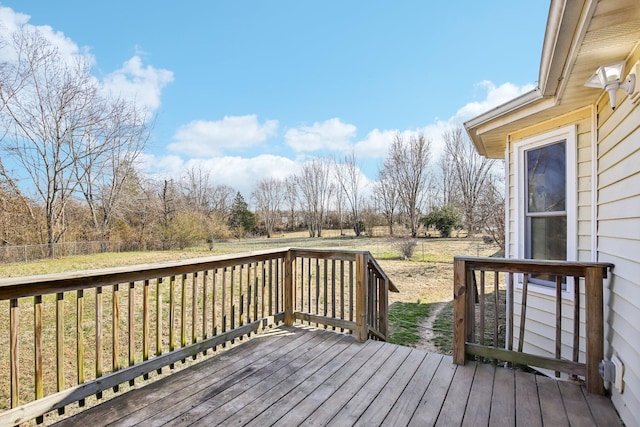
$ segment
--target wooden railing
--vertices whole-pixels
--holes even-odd
[[[575,379],[584,378],[589,393],[604,394],[604,386],[597,367],[603,358],[603,281],[613,264],[552,261],[465,257],[455,257],[454,265],[454,363],[463,365],[469,355],[555,371],[558,377],[562,371]],[[553,300],[552,309],[555,313],[555,322],[549,326],[554,329],[555,352],[554,357],[542,356],[523,352],[526,331],[528,299],[531,283],[544,274],[544,280],[552,284],[546,297]],[[564,315],[572,320],[571,340],[563,343],[563,285],[568,280],[574,281],[571,312]],[[580,313],[582,308],[585,312],[586,336],[586,361],[580,362]],[[519,328],[514,331],[514,302],[519,302]],[[562,357],[562,346],[570,346],[572,358],[568,359]],[[514,284],[516,280],[521,288],[515,301]],[[517,348],[514,347],[515,332],[517,332]]]
[[[274,250],[167,263],[0,280],[0,326],[0,348],[8,349],[0,358],[0,411],[0,425],[16,425],[55,410],[63,413],[65,406],[77,402],[82,406],[86,398],[95,394],[100,400],[103,390],[112,389],[117,392],[120,386],[166,368],[173,369],[175,364],[244,338],[262,329],[282,322],[292,324],[297,320],[352,333],[362,342],[368,338],[387,339],[387,291],[396,289],[368,252],[297,249]]]

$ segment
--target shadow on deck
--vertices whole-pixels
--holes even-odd
[[[58,425],[256,425],[333,425],[337,426],[356,425],[522,425],[552,425],[609,426],[622,425],[610,400],[601,396],[587,394],[584,387],[538,375],[474,362],[461,366],[453,365],[451,357],[378,341],[356,342],[353,336],[302,326],[273,328],[209,359],[61,421]]]

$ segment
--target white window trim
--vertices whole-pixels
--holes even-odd
[[[577,149],[576,126],[572,125],[526,139],[513,144],[514,199],[514,217],[515,221],[514,246],[517,253],[513,255],[517,258],[524,259],[525,255],[525,200],[526,196],[525,185],[525,161],[524,156],[526,151],[532,149],[566,140],[566,196],[567,234],[567,261],[577,261]],[[555,289],[529,282],[529,290],[551,296],[555,296]],[[562,291],[562,297],[566,299],[573,299],[574,291],[573,278],[567,278],[566,289]],[[522,275],[518,275],[516,282],[518,287],[522,287]]]

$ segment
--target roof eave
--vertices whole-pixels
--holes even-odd
[[[479,127],[496,119],[523,109],[536,103],[545,98],[544,97],[540,88],[536,88],[531,91],[525,93],[515,98],[464,123],[465,128],[475,146],[477,151],[482,155],[487,156],[487,151],[480,136],[476,131]]]

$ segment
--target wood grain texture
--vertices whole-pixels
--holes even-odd
[[[384,426],[431,425],[512,425],[525,426],[554,425],[621,426],[611,402],[606,398],[585,393],[582,387],[550,378],[487,364],[470,362],[463,366],[453,364],[451,357],[376,341],[358,343],[353,336],[305,326],[293,326],[269,330],[213,357],[139,389],[127,393],[66,420],[61,425],[85,425],[113,423],[119,425],[191,425],[198,426],[221,425],[331,425]]]

